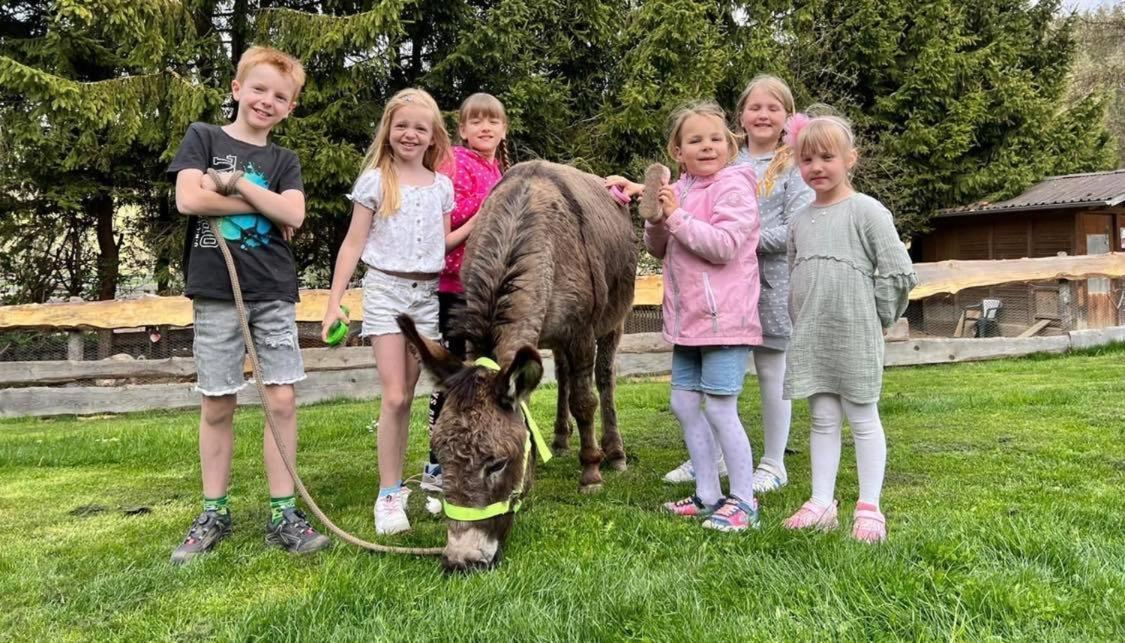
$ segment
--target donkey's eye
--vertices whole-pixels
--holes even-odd
[[[507,467],[507,460],[497,460],[487,465],[484,470],[484,474],[487,476],[492,476],[500,473]]]

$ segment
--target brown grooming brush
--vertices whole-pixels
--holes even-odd
[[[647,221],[658,221],[663,218],[663,211],[658,197],[660,189],[669,182],[671,174],[667,167],[659,163],[654,163],[647,167],[644,176],[644,188],[638,206],[638,213]]]

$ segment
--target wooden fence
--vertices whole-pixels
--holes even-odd
[[[0,362],[0,416],[82,414],[194,407],[199,395],[193,392],[195,369],[192,358],[173,357],[147,360],[119,359]],[[938,293],[953,293],[962,289],[1006,282],[1125,276],[1125,254],[996,261],[953,261],[915,265],[920,281],[910,298],[918,299]],[[0,330],[29,329],[73,331],[156,326],[190,326],[191,302],[183,297],[148,297],[135,300],[0,307]],[[970,339],[911,339],[901,336],[887,343],[886,364],[890,366],[928,364],[1006,357],[1041,352],[1056,352],[1125,340],[1125,328],[1119,327],[1043,337]],[[368,399],[379,394],[372,353],[368,347],[343,348],[303,348],[307,379],[297,385],[299,400],[304,404],[336,398]],[[624,337],[617,365],[619,376],[666,374],[670,366],[669,347],[657,333],[638,333]],[[327,299],[327,290],[304,290],[297,311],[298,321],[320,321]],[[634,306],[660,305],[662,293],[660,277],[640,277],[637,283]],[[348,292],[344,302],[354,311],[362,311],[358,289]],[[239,394],[240,404],[257,404],[253,386]],[[549,351],[545,355],[547,382],[554,376]],[[145,384],[137,380],[161,378],[173,383]],[[423,381],[418,392],[428,391],[430,383]]]

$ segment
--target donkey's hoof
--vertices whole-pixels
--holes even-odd
[[[569,451],[569,447],[563,446],[552,445],[551,448],[552,455],[556,457],[561,457],[566,455]]]
[[[619,457],[621,458],[608,459],[603,462],[603,468],[615,471],[623,471],[627,470],[627,462],[625,457]]]
[[[579,489],[580,493],[585,494],[596,494],[601,492],[603,488],[603,484],[600,482],[591,484],[584,485],[580,485]]]
[[[566,438],[561,439],[557,436],[552,442],[550,446],[553,455],[558,456],[565,454],[569,451],[569,442]]]

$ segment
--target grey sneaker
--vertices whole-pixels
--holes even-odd
[[[424,490],[436,493],[442,492],[442,469],[440,464],[434,463],[425,463],[420,487]]]
[[[231,533],[231,518],[229,512],[222,514],[217,511],[209,510],[201,513],[193,523],[181,545],[174,550],[171,556],[171,565],[183,565],[198,556],[209,551],[221,540]]]
[[[283,511],[282,518],[277,524],[267,523],[266,544],[279,546],[291,553],[305,554],[325,549],[331,545],[330,539],[326,536],[318,533],[310,524],[302,512],[295,508],[288,508]]]

